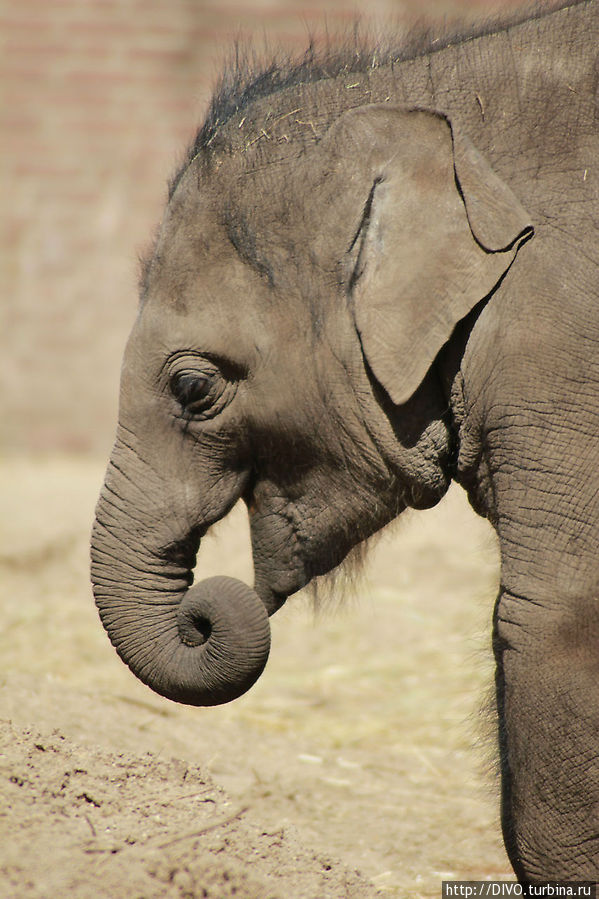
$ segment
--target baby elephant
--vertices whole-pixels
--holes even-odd
[[[249,688],[262,672],[269,650],[269,616],[310,580],[340,564],[349,551],[407,508],[430,508],[445,494],[452,477],[467,490],[471,505],[497,529],[501,553],[501,582],[493,619],[504,839],[515,873],[524,884],[556,879],[599,880],[599,133],[598,84],[599,8],[595,0],[539,12],[531,19],[384,54],[381,50],[306,57],[296,65],[226,73],[205,122],[173,182],[159,235],[143,271],[140,310],[125,352],[118,431],[97,510],[92,542],[92,582],[102,621],[118,653],[137,676],[161,694],[179,702],[206,706],[234,699]],[[242,497],[249,511],[255,572],[254,588],[224,576],[190,585],[200,539]]]

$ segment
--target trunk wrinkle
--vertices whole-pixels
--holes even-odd
[[[114,511],[109,525],[104,517],[108,506],[114,507],[105,488],[99,502],[92,540],[92,583],[101,619],[116,650],[135,675],[157,692],[175,701],[196,705],[213,705],[232,700],[247,691],[262,673],[270,651],[270,629],[266,605],[254,590],[241,582],[227,577],[211,578],[191,587],[200,539],[208,527],[195,526],[185,536],[157,550],[148,548],[144,540],[136,552],[125,536],[125,526],[121,527]]]

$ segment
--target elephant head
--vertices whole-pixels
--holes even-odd
[[[117,437],[98,504],[92,540],[92,580],[101,618],[118,653],[140,679],[169,698],[199,706],[224,702],[245,692],[262,672],[269,650],[269,617],[296,590],[340,564],[349,551],[408,507],[430,507],[443,496],[451,479],[455,447],[450,410],[436,360],[458,323],[497,288],[531,229],[522,207],[475,149],[441,114],[383,104],[345,111],[317,141],[238,141],[242,122],[231,121],[228,152],[205,145],[178,177],[143,278],[140,308],[124,357]],[[195,557],[202,536],[241,498],[246,502],[250,519],[255,575],[254,589],[230,578],[214,578],[192,586]]]

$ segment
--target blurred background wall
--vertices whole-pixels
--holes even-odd
[[[417,17],[429,19],[482,18],[519,0],[370,0],[365,6],[342,0],[68,0],[5,0],[0,17],[3,45],[0,74],[2,90],[1,164],[4,223],[0,249],[2,288],[0,303],[0,447],[6,454],[46,451],[108,453],[116,421],[120,359],[136,310],[137,258],[160,219],[166,183],[203,116],[223,58],[236,38],[301,54],[310,34],[337,33],[349,28],[357,12],[367,23],[393,22],[398,32]]]

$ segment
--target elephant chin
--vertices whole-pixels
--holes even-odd
[[[187,590],[179,601],[155,601],[142,605],[134,600],[117,601],[108,596],[100,577],[94,581],[94,590],[101,619],[117,652],[137,677],[156,692],[174,701],[196,706],[210,706],[225,703],[242,695],[254,684],[264,669],[270,652],[270,627],[266,607],[255,592],[241,581],[228,577],[212,577]]]

